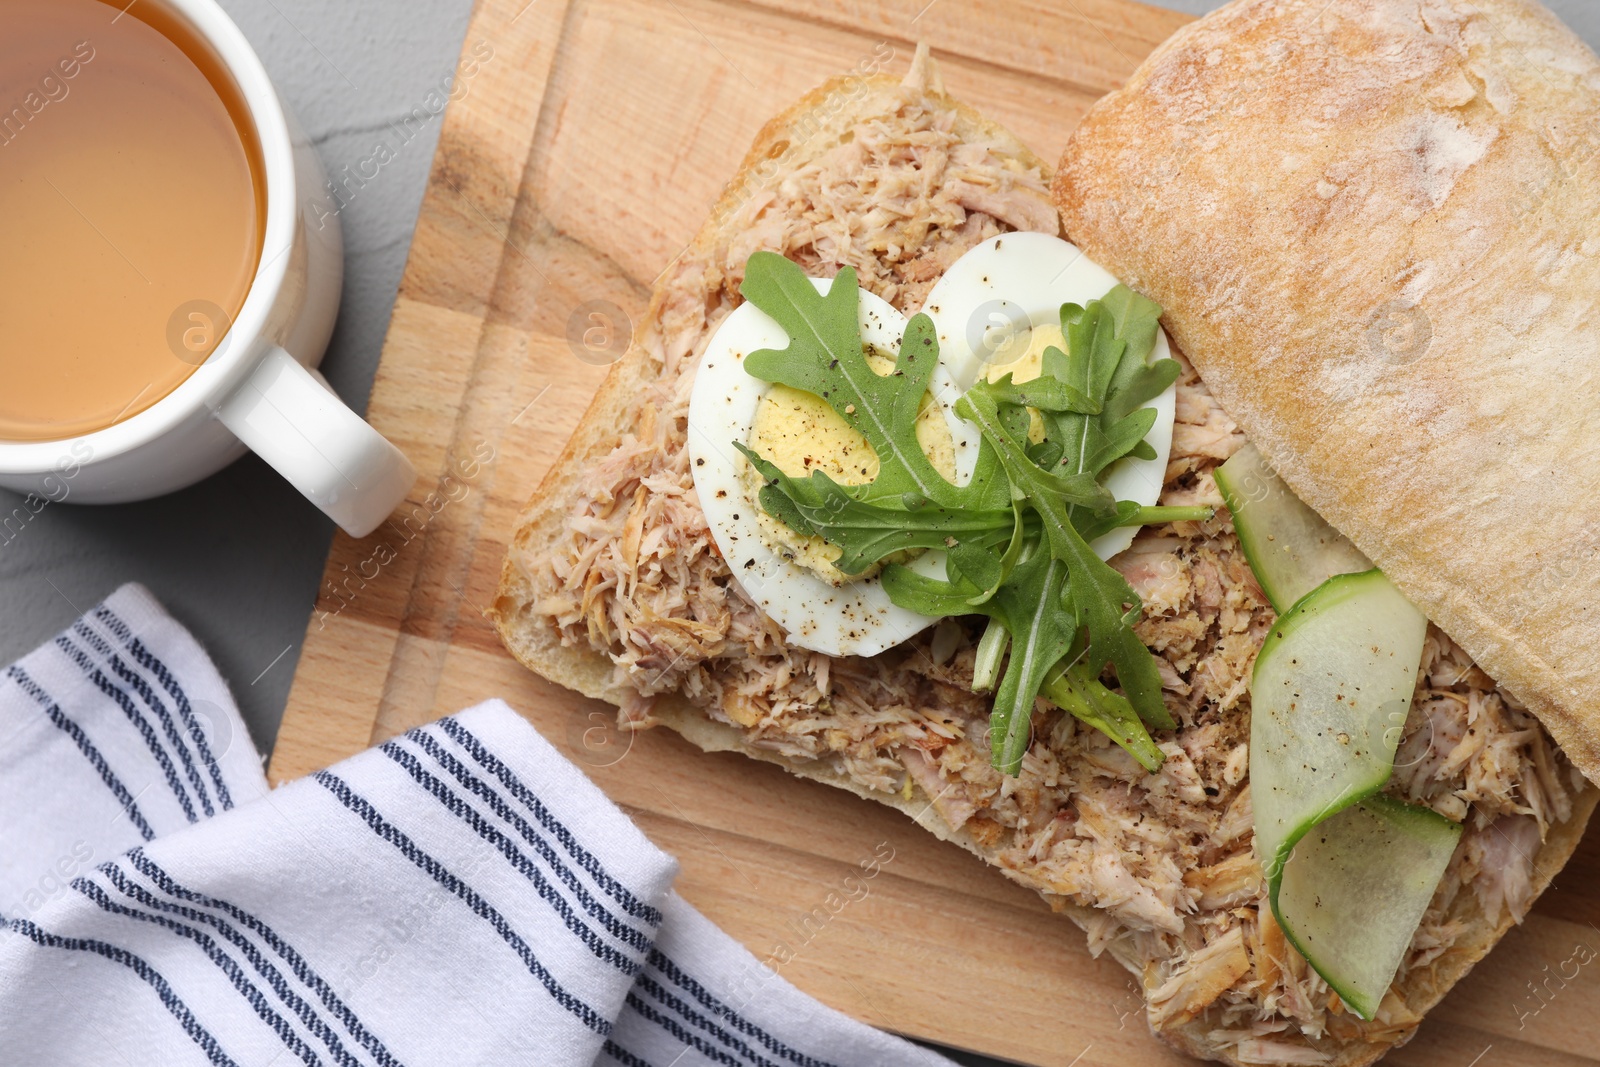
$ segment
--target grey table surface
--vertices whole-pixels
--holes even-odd
[[[332,525],[253,456],[198,485],[160,500],[113,507],[49,506],[8,541],[0,537],[0,664],[21,657],[124,582],[142,582],[202,641],[231,685],[255,743],[265,753],[274,742],[332,534]],[[220,0],[259,52],[282,95],[314,139],[331,173],[370,154],[383,128],[410,112],[454,67],[472,8],[471,0]],[[336,332],[322,369],[341,397],[362,409],[370,390],[438,134],[438,121],[412,143],[342,213],[346,244],[346,290]],[[1549,4],[1589,43],[1600,47],[1600,5],[1591,0],[1549,0]],[[1222,0],[1156,0],[1164,6],[1200,15],[1221,5]],[[10,515],[21,499],[0,489],[0,517]],[[992,1060],[957,1054],[961,1063],[987,1066]]]

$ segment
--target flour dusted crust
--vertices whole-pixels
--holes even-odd
[[[1064,154],[1054,189],[1067,234],[1099,262],[1166,308],[1165,325],[1227,410],[1303,498],[1357,544],[1490,674],[1527,704],[1591,781],[1600,777],[1600,376],[1600,61],[1542,5],[1522,0],[1238,0],[1177,34],[1083,121]]]

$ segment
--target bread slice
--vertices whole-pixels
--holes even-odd
[[[573,501],[583,493],[587,475],[615,449],[623,432],[649,436],[636,427],[641,398],[656,385],[664,367],[687,354],[674,350],[675,332],[687,327],[703,337],[716,317],[732,307],[727,272],[749,249],[750,206],[775,181],[806,167],[831,150],[857,125],[917,104],[953,109],[960,140],[988,143],[1022,169],[1039,167],[1039,161],[1010,134],[946,97],[924,51],[919,52],[912,74],[903,84],[883,76],[854,76],[830,81],[765,126],[697,240],[658,285],[630,353],[611,372],[571,440],[519,520],[491,614],[508,648],[527,666],[552,681],[630,710],[640,703],[636,679],[625,678],[611,657],[583,642],[565,643],[541,603],[546,591],[524,562],[564,536]],[[648,714],[706,751],[737,751],[900,810],[942,839],[953,841],[992,864],[1000,865],[1002,846],[968,826],[952,830],[921,785],[899,792],[872,791],[824,761],[794,758],[751,743],[745,729],[717,719],[668,686],[655,695]],[[1508,914],[1491,923],[1479,912],[1470,892],[1457,901],[1469,932],[1432,965],[1412,971],[1402,993],[1420,1016],[1497,940],[1512,921]],[[1571,853],[1596,798],[1588,793],[1577,801],[1575,814],[1550,833],[1534,869],[1540,891]],[[1243,1064],[1238,1047],[1212,1038],[1213,1023],[1203,1014],[1160,1030],[1162,1038],[1195,1055]],[[1317,1046],[1339,1067],[1369,1063],[1414,1032],[1415,1021],[1400,1025],[1381,1041],[1322,1039]],[[1111,940],[1107,948],[1152,994],[1157,978],[1129,941]],[[1050,903],[1087,929],[1100,921],[1096,911],[1053,896]],[[1036,226],[1054,231],[1053,217]]]
[[[660,374],[660,364],[672,346],[669,305],[677,298],[725,312],[733,306],[724,276],[731,249],[745,240],[746,208],[777,180],[823,155],[858,125],[921,101],[956,113],[955,133],[962,142],[988,142],[1023,168],[1046,169],[1045,164],[1007,130],[947,95],[926,46],[922,46],[904,80],[878,73],[841,76],[824,83],[763,127],[695,240],[662,275],[629,351],[609,372],[580,423],[519,519],[502,573],[501,587],[489,612],[509,650],[525,665],[548,679],[589,696],[620,705],[636,696],[634,688],[617,680],[609,658],[592,650],[567,647],[538,609],[539,592],[528,573],[517,565],[518,554],[553,542],[569,518],[569,504],[582,486],[587,471],[616,445],[620,430],[634,420],[638,399]],[[670,697],[656,704],[655,717],[675,728]],[[686,718],[703,719],[703,714],[684,702]],[[1050,210],[1047,232],[1058,233],[1059,222]]]
[[[1534,712],[1590,781],[1600,781],[1600,534],[1591,505],[1600,497],[1600,248],[1593,235],[1600,185],[1600,58],[1535,0],[1238,0],[1176,35],[1081,123],[1063,157],[1055,188],[1068,234],[1094,258],[1163,305],[1166,325],[1218,398],[1298,494],[1357,544],[1419,607]]]
[[[1591,231],[1600,192],[1600,60],[1544,7],[1531,0],[1238,0],[1176,34],[1084,119],[1062,157],[1054,189],[1068,239],[1165,308],[1164,324],[1221,402],[1302,498],[1357,543],[1420,607],[1537,715],[1591,782],[1600,780],[1600,561],[1589,502],[1600,496],[1600,320],[1592,312],[1600,269]],[[1508,928],[1474,915],[1471,934],[1425,973],[1410,976],[1414,1009],[1432,1006]],[[1578,813],[1549,837],[1537,861],[1545,882],[1576,848],[1595,799],[1592,786]]]

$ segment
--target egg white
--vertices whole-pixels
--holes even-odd
[[[762,610],[784,628],[791,643],[823,654],[872,656],[904,642],[938,620],[893,605],[875,576],[835,587],[809,568],[784,560],[764,538],[758,518],[761,508],[743,474],[748,462],[731,444],[748,442],[761,399],[771,385],[744,371],[743,356],[763,348],[785,349],[790,341],[782,326],[748,302],[729,315],[712,336],[698,366],[690,398],[688,447],[695,486],[712,535],[736,582]],[[1119,281],[1067,241],[1043,234],[1016,232],[986,240],[953,263],[930,293],[923,310],[935,322],[941,355],[929,389],[942,408],[954,443],[957,484],[969,482],[978,454],[979,432],[954,414],[955,403],[981,376],[1012,334],[1038,326],[1057,325],[1063,303],[1086,304],[1107,294]],[[1116,498],[1154,506],[1159,500],[1172,443],[1176,401],[1175,385],[1151,402],[1158,416],[1146,439],[1157,453],[1153,460],[1122,459],[1102,479]],[[896,355],[908,320],[885,301],[862,289],[858,308],[863,341],[889,355]],[[1106,560],[1129,547],[1137,531],[1113,530],[1090,545]],[[944,580],[946,554],[930,550],[909,564],[917,573]],[[1151,360],[1170,357],[1170,345],[1159,328]],[[827,293],[831,280],[811,279],[818,292]]]
[[[784,628],[791,644],[833,656],[873,656],[905,641],[938,620],[893,605],[875,576],[835,587],[810,569],[784,560],[764,539],[757,517],[761,509],[742,474],[748,463],[732,444],[748,442],[761,398],[772,386],[744,370],[743,356],[761,349],[785,349],[790,341],[782,326],[748,302],[731,313],[716,330],[699,362],[690,398],[688,448],[695,487],[710,530],[736,582],[762,610]],[[962,391],[943,362],[935,370],[929,389],[941,405],[952,436],[958,485],[969,481],[977,462],[979,433],[953,413]],[[858,308],[863,340],[887,355],[896,355],[908,320],[887,302],[862,289]],[[925,552],[909,565],[921,574],[945,579],[945,553]],[[819,292],[827,293],[832,280],[811,279]]]
[[[942,364],[949,368],[958,396],[977,382],[1014,332],[1058,323],[1062,303],[1086,304],[1107,294],[1119,281],[1067,241],[1040,233],[1016,232],[989,239],[956,260],[930,292],[923,310],[935,322]],[[1156,452],[1155,460],[1122,459],[1112,466],[1102,480],[1116,498],[1153,506],[1159,501],[1172,442],[1176,397],[1175,384],[1146,406],[1156,408],[1157,418],[1146,439]],[[1101,559],[1108,559],[1132,545],[1136,529],[1113,530],[1090,544]],[[1158,330],[1151,361],[1170,357],[1170,347],[1164,331]]]

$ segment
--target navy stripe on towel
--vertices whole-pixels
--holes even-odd
[[[198,818],[188,794],[178,777],[170,756],[150,725],[129,698],[126,692],[109,681],[84,652],[63,636],[56,639],[55,644],[80,667],[101,692],[119,705],[130,722],[139,730],[148,748],[164,772],[167,781],[190,823],[198,822]]]
[[[657,949],[652,949],[649,959],[650,967],[690,995],[715,1018],[723,1020],[730,1026],[755,1040],[772,1053],[801,1067],[836,1067],[829,1062],[816,1060],[773,1037],[760,1027],[745,1018],[705,989],[703,985],[686,973]]]
[[[291,944],[286,942],[264,921],[230,903],[184,887],[146,856],[139,847],[126,855],[126,860],[163,892],[175,899],[220,911],[254,933],[282,959],[301,982],[316,993],[323,1005],[372,1056],[383,1067],[403,1067],[376,1036],[370,1032],[355,1014]]]
[[[542,826],[558,840],[585,872],[632,915],[658,927],[663,920],[662,912],[640,900],[626,887],[608,873],[596,858],[579,844],[573,834],[549,812],[536,795],[468,730],[452,717],[439,720],[438,726],[472,756],[483,767],[498,779],[505,788],[531,811]]]
[[[138,695],[142,701],[159,719],[170,746],[178,755],[183,765],[186,777],[207,817],[216,814],[203,779],[196,767],[188,746],[167,708],[142,677],[130,669],[109,645],[83,621],[79,620],[73,627],[73,632],[105,660],[111,671],[127,689]],[[204,736],[193,721],[188,724],[191,737],[197,734]]]
[[[106,624],[115,636],[126,646],[133,638],[131,628],[104,604],[100,604],[94,611],[94,616]]]
[[[485,801],[497,816],[514,827],[526,842],[533,847],[559,879],[573,894],[589,915],[606,926],[614,937],[641,952],[647,952],[653,943],[653,932],[647,933],[621,920],[601,901],[596,899],[573,870],[543,836],[503,799],[502,794],[476,775],[439,742],[429,728],[413,728],[404,736],[426,752],[465,788]]]
[[[741,1057],[741,1062],[756,1067],[778,1067],[775,1063],[759,1053],[743,1041],[695,1010],[692,1006],[665,989],[648,974],[640,975],[634,991],[642,991],[662,1006],[674,1012],[692,1026],[720,1042],[722,1046]]]
[[[339,777],[327,771],[319,771],[312,776],[349,810],[361,818],[375,834],[392,845],[414,864],[459,898],[498,933],[555,1001],[577,1017],[592,1031],[608,1037],[613,1024],[565,989],[558,983],[524,940],[514,931],[504,917],[473,890],[421,849],[402,832],[384,819],[369,802],[357,794]]]
[[[90,952],[127,967],[155,990],[166,1008],[215,1067],[238,1067],[237,1063],[223,1052],[214,1036],[198,1023],[191,1011],[173,991],[163,976],[138,957],[118,947],[94,940],[61,937],[42,930],[29,920],[14,920],[8,928],[15,930],[42,946],[74,951]]]
[[[18,665],[7,669],[7,676],[44,708],[47,716],[56,727],[71,737],[82,755],[96,770],[101,780],[116,798],[125,814],[138,830],[145,841],[153,840],[155,834],[138,807],[135,800],[79,725],[67,716],[53,700]]]
[[[514,868],[531,882],[542,899],[551,906],[569,930],[598,958],[613,965],[625,974],[634,975],[640,969],[641,961],[629,958],[599,936],[574,912],[569,901],[546,879],[541,871],[503,834],[466,803],[442,781],[424,769],[413,754],[391,741],[381,746],[382,751],[411,775],[412,779],[450,811],[469,825],[482,838],[496,848]]]
[[[159,658],[149,651],[140,639],[134,636],[127,624],[108,608],[102,605],[93,613],[122,642],[136,663],[152,675],[172,699],[196,743],[196,750],[206,764],[221,807],[225,810],[232,809],[233,803],[219,764],[210,751],[209,744],[194,715],[194,710],[185,690],[170,670]]]
[[[629,975],[637,974],[643,960],[628,957],[602,938],[575,913],[569,901],[546,879],[541,871],[506,837],[439,779],[424,769],[414,755],[390,741],[381,746],[382,751],[409,773],[411,777],[446,808],[469,825],[482,838],[496,848],[514,868],[531,882],[539,895],[556,913],[565,925],[597,957]]]
[[[603,1047],[603,1054],[608,1056],[627,1067],[653,1067],[648,1062],[615,1044],[612,1040],[608,1039]]]
[[[300,1037],[286,1020],[272,1008],[266,997],[232,958],[218,948],[214,940],[202,931],[162,916],[136,910],[112,901],[101,886],[82,878],[75,878],[70,885],[110,914],[117,914],[166,928],[177,935],[192,940],[228,978],[235,989],[253,1008],[258,1016],[278,1035],[281,1041],[309,1067],[320,1067],[321,1059]]]
[[[268,984],[281,1002],[295,1014],[305,1028],[318,1038],[343,1067],[360,1067],[359,1061],[348,1053],[339,1037],[305,1000],[291,986],[282,973],[267,960],[256,946],[229,924],[213,915],[156,898],[149,890],[133,881],[114,861],[101,866],[99,870],[124,896],[147,908],[213,927],[229,944],[234,946]]]
[[[635,1013],[665,1030],[682,1043],[694,1048],[708,1058],[727,1067],[748,1067],[723,1050],[709,1044],[697,1035],[686,1030],[674,1020],[661,1014],[640,999],[635,992],[629,991],[625,1002]]]

